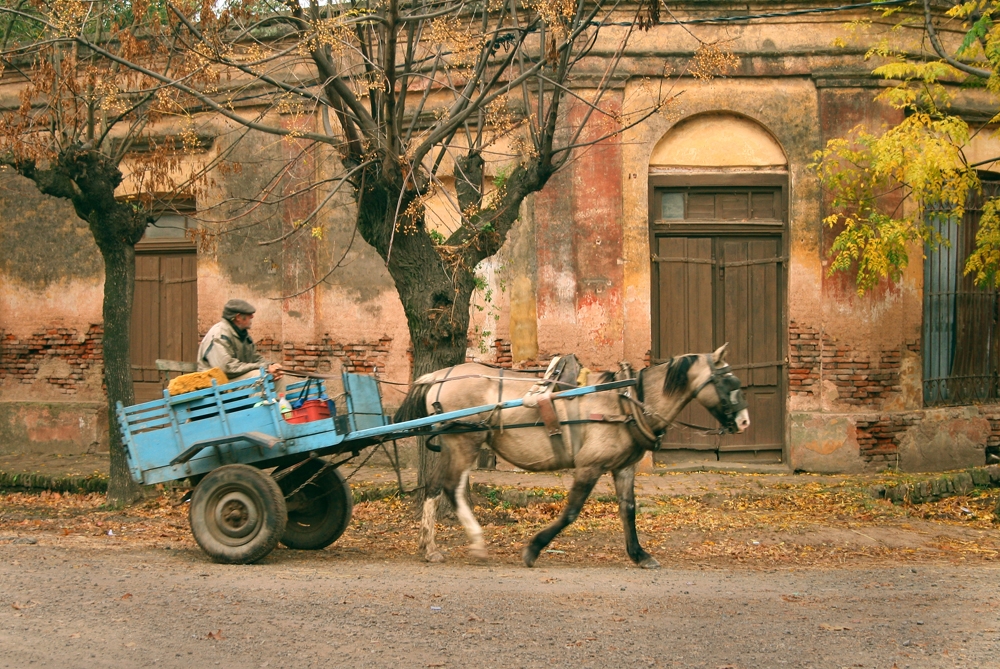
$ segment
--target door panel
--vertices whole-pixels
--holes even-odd
[[[197,255],[194,251],[173,253],[136,253],[136,280],[132,319],[131,340],[132,373],[136,399],[138,403],[160,398],[165,386],[155,365],[155,359],[194,361],[198,344],[197,321]]]
[[[660,359],[691,352],[707,352],[729,342],[727,360],[743,383],[752,425],[743,435],[704,436],[683,427],[671,428],[664,437],[663,449],[716,450],[730,461],[779,461],[784,440],[784,408],[783,321],[784,285],[781,235],[712,235],[708,236],[656,236],[657,255],[654,276],[657,283],[658,331],[654,333],[654,356]],[[718,422],[696,402],[686,408],[678,419],[697,425],[716,427]]]
[[[712,240],[707,238],[660,237],[658,241],[658,255],[667,261],[660,264],[661,280],[671,288],[659,292],[659,323],[662,345],[671,350],[700,350],[710,345],[713,339],[712,270]],[[685,314],[687,318],[678,318],[678,314]]]

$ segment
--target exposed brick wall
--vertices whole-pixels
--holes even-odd
[[[0,338],[0,381],[29,384],[39,382],[57,386],[64,394],[76,394],[86,379],[86,372],[92,369],[99,371],[102,365],[102,348],[103,328],[102,324],[92,324],[86,332],[67,328],[53,328],[37,332],[25,338],[19,338],[9,333]],[[57,375],[39,377],[39,370],[48,363],[57,361],[65,365],[65,371]]]
[[[493,347],[495,354],[494,359],[494,363],[502,367],[509,368],[513,366],[512,349],[511,341],[498,338],[493,343]]]
[[[820,335],[817,331],[791,321],[789,329],[789,390],[791,395],[809,395],[818,390],[818,384],[820,377]]]
[[[990,435],[987,441],[987,447],[995,448],[1000,446],[1000,405],[996,406],[982,407],[983,414],[989,422],[991,430]]]
[[[875,361],[866,353],[856,351],[827,334],[805,325],[792,321],[789,330],[789,376],[790,394],[802,396],[818,393],[820,380],[828,380],[837,387],[839,402],[872,409],[879,409],[891,394],[900,392],[900,373],[903,349],[883,350]],[[919,342],[909,340],[904,346],[911,352],[919,353]]]
[[[860,415],[856,418],[857,436],[861,458],[867,462],[888,466],[898,465],[899,440],[903,432],[922,421],[924,416],[922,411],[885,414]]]
[[[386,336],[382,337],[376,342],[351,343],[347,344],[336,342],[327,333],[319,342],[302,344],[286,343],[268,337],[257,342],[257,347],[265,356],[280,361],[283,366],[291,371],[316,372],[331,371],[333,361],[338,360],[343,371],[372,374],[377,368],[384,371],[392,339]],[[269,351],[272,355],[266,356]]]

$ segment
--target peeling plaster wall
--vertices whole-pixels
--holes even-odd
[[[532,351],[542,360],[558,353],[575,352],[585,364],[594,368],[605,368],[624,358],[625,327],[623,298],[624,276],[621,175],[623,147],[619,141],[607,140],[589,147],[553,176],[543,190],[534,196],[530,211],[533,240],[521,239],[513,258],[512,283],[517,302],[511,309],[511,332],[518,332],[518,343],[514,348],[514,361],[530,359]],[[589,123],[580,141],[595,140],[611,131],[607,121]],[[575,104],[568,113],[571,121],[578,121],[587,111],[583,104]],[[605,96],[605,104],[615,109],[620,103],[620,93]],[[533,334],[526,320],[532,317],[533,310],[537,328]],[[534,243],[533,258],[527,249]],[[533,283],[533,297],[528,285]]]
[[[106,416],[101,363],[103,264],[86,223],[79,219],[68,202],[42,196],[32,182],[0,167],[0,277],[0,454],[41,453],[81,453],[97,451],[106,443]]]

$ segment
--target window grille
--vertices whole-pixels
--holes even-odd
[[[974,276],[963,274],[966,260],[975,247],[975,239],[984,201],[1000,195],[1000,181],[984,181],[982,194],[971,195],[962,223],[930,210],[927,214],[927,222],[949,242],[927,252],[924,263],[923,358],[923,393],[925,406],[962,405],[995,401],[1000,397],[998,382],[999,353],[998,344],[998,292],[991,287],[981,288],[975,285]]]

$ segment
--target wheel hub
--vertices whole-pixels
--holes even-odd
[[[255,530],[259,522],[259,514],[257,506],[250,497],[239,491],[232,491],[222,496],[216,506],[215,517],[216,525],[221,533],[228,537],[236,539],[245,537]]]

